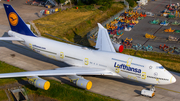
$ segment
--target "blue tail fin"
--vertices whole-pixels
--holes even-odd
[[[13,8],[11,5],[7,4],[3,4],[6,12],[9,23],[12,31],[14,31],[21,34],[35,37],[37,36],[34,34],[33,33],[28,27],[25,23]]]

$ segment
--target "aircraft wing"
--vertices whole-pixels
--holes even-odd
[[[87,68],[83,67],[85,68],[81,67],[67,67],[63,68],[59,68],[54,70],[46,70],[32,71],[22,72],[10,73],[6,73],[0,74],[0,78],[18,77],[36,76],[48,76],[63,75],[116,75],[113,72],[105,69],[93,68],[89,68],[85,67]]]
[[[105,29],[99,22],[98,25],[99,29],[98,34],[95,48],[97,48],[99,50],[103,51],[116,52],[113,46],[107,31],[107,29]]]
[[[0,41],[1,40],[14,41],[25,41],[23,39],[15,37],[0,37]]]

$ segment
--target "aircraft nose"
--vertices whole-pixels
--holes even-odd
[[[171,83],[175,83],[176,82],[176,78],[173,76],[172,76],[170,81]]]

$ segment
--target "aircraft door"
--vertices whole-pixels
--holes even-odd
[[[115,72],[118,73],[120,72],[120,68],[117,66],[116,65]]]
[[[62,52],[60,52],[60,58],[63,59],[64,57],[64,53]]]
[[[145,81],[147,74],[146,76],[146,72],[142,72],[141,75],[141,79],[144,79]]]

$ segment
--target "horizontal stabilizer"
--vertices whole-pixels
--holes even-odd
[[[1,40],[14,41],[25,41],[23,39],[15,37],[0,37],[0,41]]]
[[[105,69],[94,68],[90,68],[74,67],[69,67],[65,68],[59,68],[55,70],[48,70],[34,71],[20,72],[12,73],[8,73],[0,74],[0,78],[18,77],[22,77],[35,76],[48,76],[63,75],[112,75],[114,74],[110,71]]]

